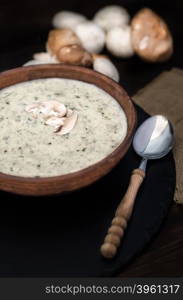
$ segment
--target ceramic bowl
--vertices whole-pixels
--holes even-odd
[[[118,84],[109,78],[93,70],[82,67],[57,64],[51,64],[47,65],[40,65],[16,68],[2,73],[0,75],[0,88],[4,88],[14,84],[36,79],[43,78],[48,78],[55,77],[73,79],[93,84],[102,89],[116,99],[123,109],[126,115],[127,121],[127,134],[125,138],[117,148],[102,160],[88,167],[75,172],[59,176],[39,178],[29,178],[14,176],[2,173],[0,173],[0,189],[5,191],[23,195],[32,195],[37,196],[46,195],[50,195],[73,191],[92,184],[106,174],[120,161],[127,151],[131,143],[136,123],[136,112],[133,104],[130,98],[124,89]]]

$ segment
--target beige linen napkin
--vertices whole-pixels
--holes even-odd
[[[174,128],[176,140],[174,151],[174,155],[176,164],[176,173],[177,179],[175,195],[174,200],[178,203],[183,204],[183,70],[177,69],[173,69],[162,73],[150,83],[138,92],[133,98],[134,102],[138,104],[147,112],[152,115],[157,114],[162,114],[168,117],[168,118],[172,123]]]

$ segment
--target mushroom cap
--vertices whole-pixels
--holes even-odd
[[[129,23],[130,17],[126,9],[120,6],[116,5],[109,5],[111,6],[107,6],[99,10],[94,16],[94,17],[93,21],[101,27],[103,28],[103,30],[107,31],[113,28],[118,26],[122,26]]]
[[[77,121],[78,117],[78,113],[75,111],[74,111],[70,114],[71,115],[65,118],[64,123],[62,127],[57,133],[57,135],[64,135],[70,132],[74,127]]]
[[[57,55],[57,51],[62,47],[74,44],[78,44],[79,45],[81,44],[79,39],[76,35],[71,29],[66,28],[64,29],[55,29],[50,31],[49,33],[47,42],[46,47],[48,51],[51,55]]]
[[[64,122],[63,118],[60,118],[56,116],[50,116],[50,117],[46,119],[45,124],[48,125],[55,127],[55,129],[56,129],[63,125],[64,123]]]
[[[106,38],[106,46],[109,51],[114,55],[118,57],[124,57],[124,58],[132,56],[134,52],[132,45],[131,36],[131,29],[129,25],[122,25],[124,26],[114,28],[109,31],[108,32]]]
[[[55,28],[68,28],[72,30],[79,24],[84,22],[88,19],[86,17],[78,13],[77,13],[70,11],[62,11],[57,13],[53,16],[52,23]]]
[[[111,61],[107,58],[102,55],[98,55],[93,57],[94,61],[93,62],[93,68],[94,70],[99,72],[113,79],[114,81],[119,82],[119,73],[117,69]]]
[[[60,48],[58,52],[57,53],[57,59],[62,62],[65,63],[72,64],[76,65],[89,66],[92,64],[92,57],[84,48],[79,45],[75,44],[77,45],[71,45]]]
[[[52,63],[50,64],[57,63],[59,62],[49,62],[46,60],[40,60],[42,61],[34,59],[32,60],[30,60],[23,64],[23,66],[38,65],[43,64],[45,64]]]
[[[39,52],[41,53],[36,53],[33,55],[33,59],[40,62],[47,63],[45,62],[50,63],[59,63],[55,56],[51,56],[48,52]]]
[[[96,24],[88,21],[88,22],[83,23],[78,25],[75,30],[76,35],[77,35],[81,42],[83,47],[89,52],[93,53],[97,53],[101,52],[104,46],[105,42],[105,34],[102,28]]]
[[[170,58],[173,52],[173,41],[172,36],[169,30],[167,25],[161,17],[160,17],[154,12],[151,9],[146,8],[142,9],[133,17],[131,25],[132,31],[132,41],[133,47],[136,53],[143,59],[150,62],[162,62]]]

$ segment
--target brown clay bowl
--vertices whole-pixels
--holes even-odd
[[[44,178],[29,178],[14,176],[2,173],[0,173],[0,189],[6,191],[18,194],[37,196],[58,194],[64,192],[73,191],[91,184],[109,172],[121,159],[127,151],[131,143],[136,123],[136,113],[132,102],[124,89],[111,79],[97,72],[83,67],[63,65],[41,65],[17,68],[4,72],[0,74],[0,88],[4,88],[14,84],[35,79],[56,77],[80,80],[85,82],[94,84],[108,93],[116,99],[123,109],[126,115],[128,127],[126,136],[123,142],[109,155],[99,162],[79,171],[64,175]]]

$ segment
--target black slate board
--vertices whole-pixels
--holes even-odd
[[[140,160],[131,147],[127,154],[114,170],[98,182],[89,187],[71,194],[52,197],[35,198],[12,195],[4,192],[0,192],[1,202],[0,243],[0,276],[17,277],[22,276],[31,277],[70,277],[113,276],[123,269],[126,264],[144,248],[158,230],[166,214],[173,197],[175,185],[175,167],[172,152],[161,160],[149,161],[147,171],[147,176],[140,190],[136,201],[135,210],[116,258],[110,261],[105,260],[100,256],[99,249],[116,208],[126,190],[132,170],[138,167]],[[138,126],[149,116],[141,108],[137,107]]]

